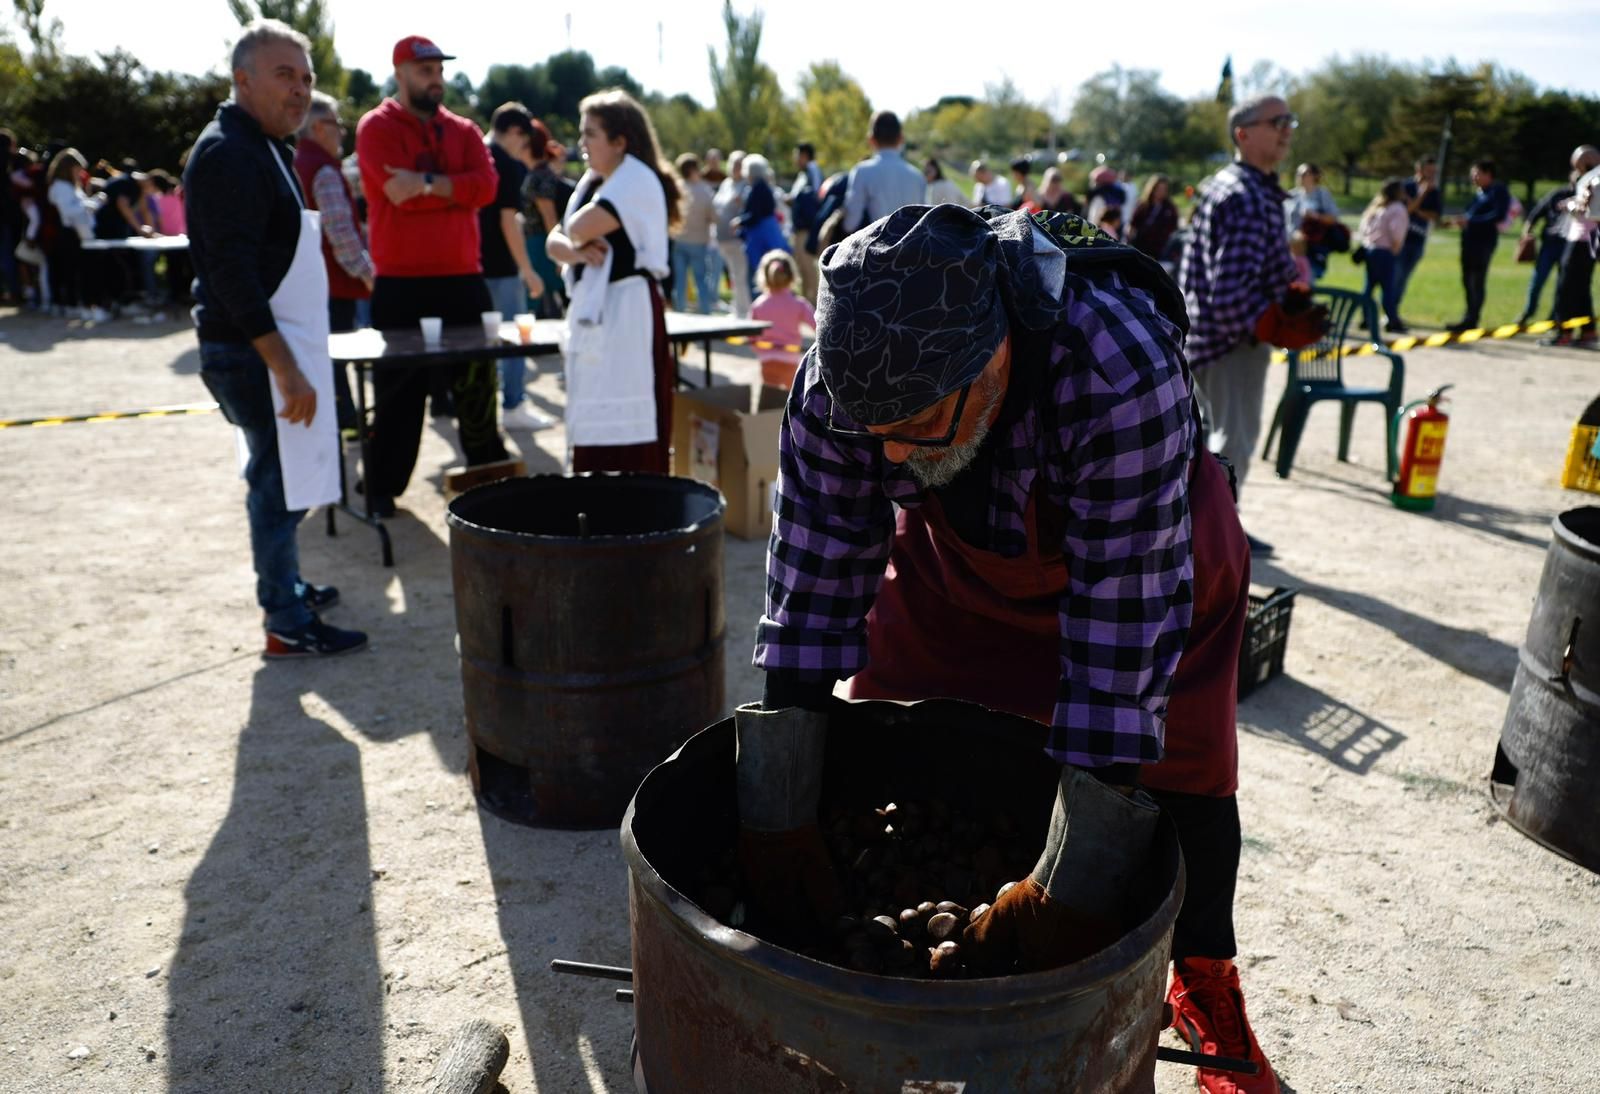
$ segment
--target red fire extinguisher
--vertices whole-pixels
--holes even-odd
[[[1391,447],[1396,443],[1402,422],[1406,424],[1403,447],[1399,449],[1400,470],[1391,495],[1392,503],[1405,510],[1420,511],[1432,509],[1435,503],[1437,482],[1443,456],[1449,419],[1439,406],[1451,384],[1445,384],[1433,391],[1426,399],[1412,402],[1401,408],[1391,424],[1390,437]]]

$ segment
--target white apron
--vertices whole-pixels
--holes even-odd
[[[587,267],[580,281],[571,267],[564,271],[570,298],[564,349],[567,381],[565,418],[568,446],[627,445],[657,441],[654,347],[654,315],[651,292],[646,276],[664,276],[667,268],[666,202],[659,180],[647,166],[629,153],[609,179],[592,193],[591,200],[610,199],[635,249],[635,265],[644,274],[610,282],[614,254],[608,250],[604,264]],[[581,210],[575,203],[568,208],[566,224]]]
[[[337,502],[340,497],[340,449],[332,365],[329,349],[328,281],[321,248],[320,212],[305,209],[298,186],[269,142],[270,155],[284,174],[301,207],[299,236],[291,266],[268,302],[273,318],[299,369],[316,394],[316,412],[310,424],[290,423],[280,416],[284,403],[276,382],[269,377],[286,509],[296,511]],[[241,431],[240,440],[241,459],[248,456]]]

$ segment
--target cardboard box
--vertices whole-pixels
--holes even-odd
[[[678,391],[675,396],[673,430],[674,474],[698,479],[717,487],[726,498],[725,530],[742,539],[766,539],[770,531],[773,498],[778,472],[780,431],[788,390],[772,386],[728,385]]]

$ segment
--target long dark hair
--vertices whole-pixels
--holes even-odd
[[[628,93],[618,88],[609,88],[587,96],[579,104],[580,114],[593,114],[609,139],[623,139],[627,151],[653,170],[660,181],[666,197],[669,227],[677,225],[682,219],[682,191],[672,167],[662,160],[653,125],[643,107]]]

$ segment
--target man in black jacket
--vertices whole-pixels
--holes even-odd
[[[278,420],[309,430],[319,411],[316,387],[305,370],[329,366],[325,354],[319,363],[303,342],[299,358],[278,323],[288,279],[304,275],[296,266],[305,202],[292,173],[292,153],[284,141],[300,127],[308,110],[313,82],[307,38],[285,25],[271,20],[253,23],[233,49],[234,95],[197,139],[184,174],[190,252],[196,272],[194,312],[202,364],[201,377],[227,417],[242,432],[249,451],[245,472],[252,552],[257,576],[257,598],[265,615],[266,657],[299,658],[343,653],[366,645],[367,635],[322,624],[316,613],[337,601],[337,590],[304,582],[299,574],[296,529],[306,510],[288,508]],[[325,307],[325,275],[323,282],[316,306]],[[275,419],[273,387],[282,402]]]

